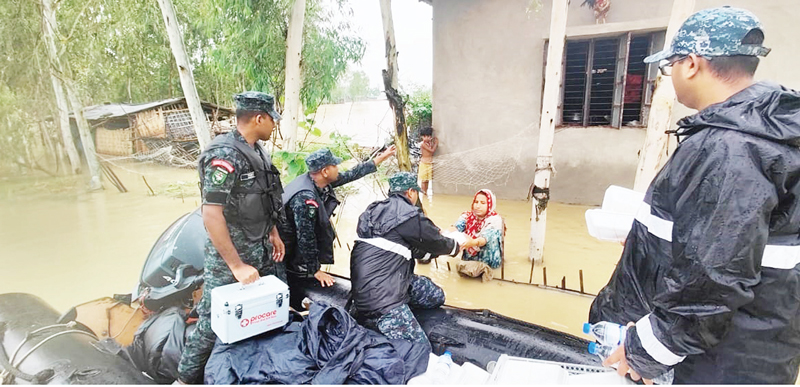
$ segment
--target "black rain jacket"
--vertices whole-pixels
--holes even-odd
[[[675,372],[675,383],[752,384],[795,383],[800,362],[800,188],[800,93],[761,81],[725,100],[679,121],[676,133],[681,141],[676,151],[651,184],[627,238],[621,259],[607,286],[601,291],[591,307],[590,321],[637,322],[630,330],[625,344],[627,361],[644,378],[652,378],[672,368]]]
[[[457,254],[459,246],[456,241],[441,234],[439,228],[405,197],[397,193],[391,193],[387,199],[375,202],[369,205],[359,218],[357,229],[358,238],[351,253],[351,276],[352,286],[351,295],[359,318],[381,315],[396,307],[409,302],[409,288],[414,272],[414,258],[422,258],[426,253],[432,256]],[[390,245],[396,247],[395,251],[390,251],[366,241],[375,239],[388,241]],[[400,253],[405,252],[405,256]]]

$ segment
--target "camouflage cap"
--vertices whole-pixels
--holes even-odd
[[[702,10],[691,15],[683,24],[674,37],[669,48],[643,59],[645,63],[652,63],[668,59],[674,56],[683,56],[693,53],[700,56],[711,57],[743,55],[748,56],[766,56],[771,50],[759,44],[742,44],[742,39],[751,31],[755,29],[761,30],[762,26],[756,16],[747,10],[725,6],[721,7]]]
[[[275,100],[273,96],[262,92],[254,91],[248,91],[235,95],[234,98],[237,110],[258,111],[268,113],[273,119],[276,122],[281,120],[281,116],[277,112],[274,107]]]
[[[332,165],[337,165],[341,163],[342,159],[338,157],[334,156],[330,150],[326,148],[322,148],[313,152],[306,157],[305,161],[309,171],[312,172],[316,172],[321,170],[327,166]]]
[[[417,183],[417,175],[413,173],[409,172],[399,172],[392,175],[389,179],[389,192],[403,192],[409,189],[414,189],[419,192],[421,189]]]

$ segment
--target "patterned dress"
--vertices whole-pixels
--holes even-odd
[[[458,231],[463,233],[472,238],[483,237],[487,242],[485,246],[466,249],[463,254],[462,259],[469,261],[479,261],[484,263],[494,269],[499,268],[503,259],[503,243],[505,227],[502,217],[496,213],[496,199],[493,193],[487,189],[479,190],[475,196],[482,194],[487,197],[487,215],[482,219],[477,218],[471,211],[467,211],[461,214],[454,226]]]

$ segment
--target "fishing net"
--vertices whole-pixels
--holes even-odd
[[[527,154],[535,154],[537,141],[535,136],[520,133],[507,139],[470,149],[435,156],[433,164],[433,180],[439,183],[445,184],[475,186],[490,186],[505,185],[510,177],[512,172],[521,162],[523,156]]]

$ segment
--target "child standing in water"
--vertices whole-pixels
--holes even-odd
[[[418,169],[418,177],[420,181],[420,186],[422,190],[422,194],[428,195],[428,189],[429,183],[432,179],[433,169],[433,155],[438,146],[438,139],[433,136],[433,127],[425,127],[419,130],[422,141],[420,144],[421,156]]]

